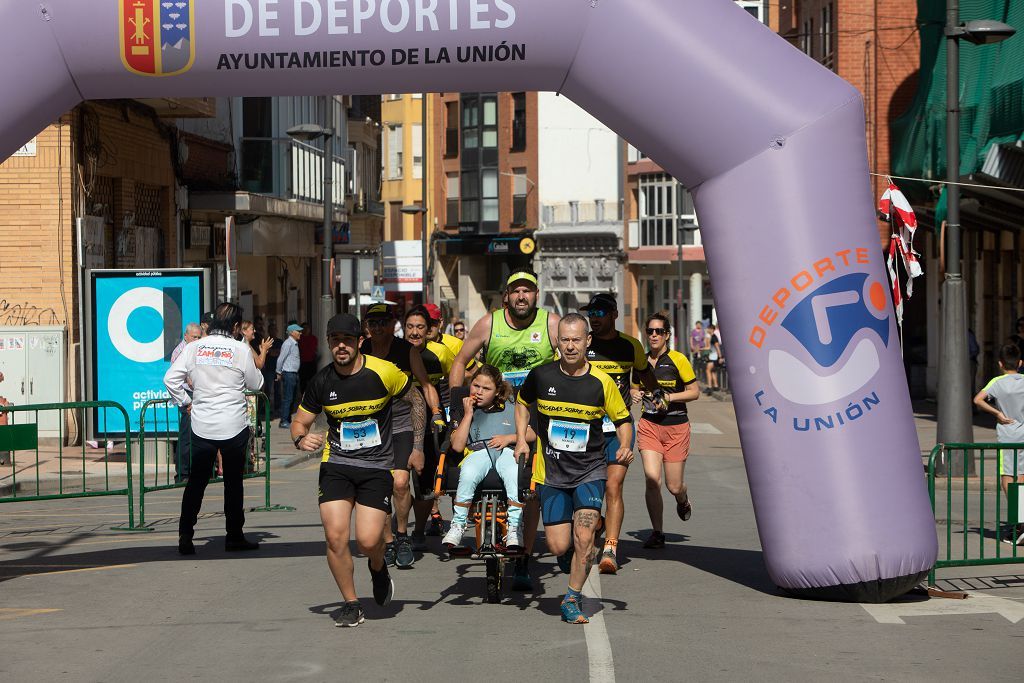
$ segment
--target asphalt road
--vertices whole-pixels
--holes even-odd
[[[625,529],[619,574],[590,581],[585,609],[599,615],[585,628],[561,623],[557,607],[567,581],[547,554],[538,561],[536,592],[507,594],[501,605],[485,605],[483,564],[438,559],[438,538],[411,570],[393,572],[397,599],[384,610],[373,605],[364,560],[356,559],[357,588],[364,599],[368,622],[356,629],[335,629],[331,616],[341,599],[328,571],[316,505],[315,462],[275,473],[272,499],[299,508],[293,512],[255,512],[247,514],[247,532],[264,543],[258,553],[224,554],[220,491],[211,487],[197,533],[198,555],[183,559],[176,554],[176,521],[180,490],[147,495],[147,520],[156,522],[153,533],[125,534],[108,530],[125,519],[124,498],[101,498],[5,505],[0,510],[0,681],[313,680],[563,680],[954,680],[970,675],[986,680],[1019,680],[1018,667],[1024,632],[1024,567],[973,569],[976,597],[964,601],[912,599],[870,611],[862,605],[805,601],[786,597],[771,584],[764,570],[738,443],[726,427],[731,407],[701,403],[693,413],[708,434],[697,436],[687,471],[695,511],[689,523],[667,515],[668,548],[646,552],[639,544],[648,531],[641,467],[634,467],[627,480]],[[262,491],[256,482],[247,482],[247,503],[259,505]]]

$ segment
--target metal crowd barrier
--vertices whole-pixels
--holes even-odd
[[[1018,455],[1024,455],[1024,443],[938,444],[930,454],[928,472],[929,492],[939,534],[940,551],[938,560],[929,575],[929,585],[935,586],[935,570],[944,568],[1024,563],[1024,545],[1018,546],[1015,542],[1024,530],[1024,521],[1021,517],[1020,496],[1023,485],[1016,483],[1024,470],[1018,471]],[[1011,462],[1012,481],[1007,484],[1005,495],[1001,483],[1000,455]],[[937,465],[949,473],[954,462],[958,473],[941,477],[937,475]],[[945,478],[944,486],[937,487],[937,479]],[[1011,543],[1003,543],[1005,537]]]
[[[109,441],[103,440],[102,455],[97,459],[99,447],[89,453],[85,439],[69,453],[65,445],[65,411],[75,411],[74,418],[81,434],[88,410],[96,410],[97,429],[103,433],[118,432],[129,433],[129,417],[122,405],[109,401],[93,401],[11,406],[0,406],[0,416],[7,416],[0,426],[0,452],[8,455],[11,467],[10,477],[4,488],[10,491],[5,495],[0,488],[0,503],[124,495],[128,502],[128,525],[111,528],[118,530],[135,530],[132,495],[132,452],[130,438],[124,443],[124,471],[117,465],[111,473],[111,462],[119,464],[119,453],[112,452]],[[47,455],[56,461],[56,473],[42,473],[42,468]],[[102,463],[102,477],[89,476],[90,462],[95,466],[97,460]],[[51,433],[56,429],[56,437],[40,438],[41,424],[43,431]],[[28,468],[34,469],[34,474],[18,477]],[[35,453],[26,457],[25,452]],[[27,492],[21,492],[27,486]]]
[[[154,530],[145,523],[145,497],[147,493],[185,487],[187,483],[177,476],[178,453],[191,464],[190,432],[179,433],[178,423],[179,409],[168,399],[148,400],[142,407],[138,440],[139,482],[139,530]],[[245,392],[249,408],[251,436],[248,444],[243,479],[264,479],[264,505],[248,509],[251,511],[293,511],[295,507],[271,504],[270,460],[271,456],[270,436],[271,432],[270,403],[263,392]],[[152,468],[147,472],[147,455],[152,455]],[[221,482],[222,478],[213,474],[211,482]],[[263,415],[261,420],[259,414],[261,406]]]

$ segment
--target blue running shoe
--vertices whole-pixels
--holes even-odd
[[[570,624],[585,624],[589,623],[589,619],[583,614],[578,599],[567,597],[561,602],[561,616],[563,621]]]

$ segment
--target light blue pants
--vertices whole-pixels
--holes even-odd
[[[509,528],[514,529],[519,527],[522,508],[519,504],[518,465],[514,459],[512,449],[504,448],[493,462],[487,448],[472,452],[462,461],[455,503],[470,504],[477,487],[493,466],[504,484],[508,499],[517,505],[508,505],[507,518]],[[463,505],[454,505],[452,522],[465,525],[467,521],[469,508]]]

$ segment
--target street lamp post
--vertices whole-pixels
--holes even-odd
[[[287,130],[287,134],[294,139],[308,142],[320,138],[324,138],[324,173],[323,196],[324,215],[322,229],[323,242],[321,276],[322,281],[319,316],[322,333],[326,332],[327,323],[334,313],[334,285],[331,281],[331,264],[333,257],[333,238],[332,231],[334,207],[333,196],[333,164],[334,130],[331,126],[326,127],[315,124],[301,124]],[[318,367],[324,367],[331,362],[331,354],[323,334],[318,347]],[[333,118],[331,111],[334,106],[328,106],[328,119]],[[328,102],[333,103],[333,98],[327,97]]]
[[[995,43],[1012,36],[1016,30],[1003,23],[987,20],[978,20],[961,23],[959,17],[959,0],[947,0],[947,22],[945,28],[947,55],[947,207],[945,265],[945,279],[942,285],[942,331],[939,372],[937,430],[937,442],[942,443],[970,443],[973,439],[970,397],[972,386],[969,370],[967,342],[966,292],[961,271],[961,239],[959,171],[960,164],[959,145],[959,42],[961,38],[975,44]],[[946,463],[949,474],[961,474],[971,465],[958,456],[956,462]]]

